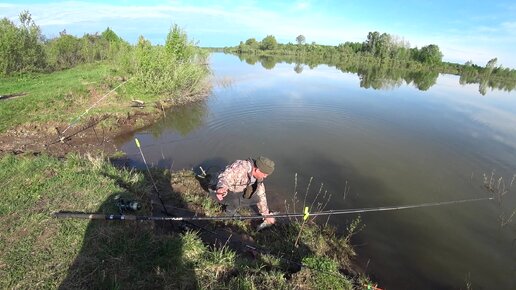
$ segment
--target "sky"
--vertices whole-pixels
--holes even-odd
[[[325,0],[275,1],[220,0],[216,1],[156,1],[152,0],[136,1],[113,0],[97,1],[0,1],[0,18],[5,17],[18,24],[18,15],[24,10],[28,10],[44,35],[50,38],[56,36],[65,29],[69,33],[80,37],[86,33],[101,32],[109,27],[125,40],[134,43],[141,34],[155,44],[163,44],[171,26],[177,24],[185,30],[189,38],[201,46],[208,47],[234,46],[249,38],[263,39],[266,35],[274,35],[280,43],[295,42],[295,38],[301,34],[305,36],[307,43],[315,42],[319,44],[336,45],[347,41],[363,42],[369,32],[376,31],[393,35],[408,42],[412,48],[433,44],[438,45],[444,55],[443,60],[462,64],[470,60],[483,67],[490,59],[497,57],[499,65],[516,69],[516,1],[502,0],[485,1],[439,0],[374,1],[370,0],[349,1],[341,0],[329,1]]]

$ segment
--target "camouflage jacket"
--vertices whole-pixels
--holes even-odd
[[[251,160],[238,160],[233,163],[227,166],[223,172],[219,174],[219,180],[218,178],[217,188],[224,188],[228,190],[228,194],[242,193],[248,185],[253,184],[256,180],[252,175],[253,164]],[[265,191],[265,187],[263,183],[258,183],[257,189],[254,194],[258,195],[259,201],[257,206],[261,214],[269,214],[266,197]]]

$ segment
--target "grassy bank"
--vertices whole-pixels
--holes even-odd
[[[203,232],[165,224],[149,222],[115,221],[59,220],[51,217],[52,211],[63,210],[118,213],[112,198],[117,195],[138,200],[144,205],[139,214],[150,214],[154,211],[150,194],[152,186],[144,173],[116,168],[104,159],[71,155],[63,160],[45,156],[21,156],[5,155],[0,160],[0,178],[4,194],[0,202],[0,248],[0,288],[101,288],[124,289],[132,288],[207,289],[349,289],[367,282],[364,278],[350,278],[341,273],[349,267],[353,252],[346,237],[339,237],[334,231],[311,224],[305,227],[299,248],[292,247],[300,224],[278,225],[257,234],[247,222],[215,223],[204,225],[214,231],[233,228],[235,236],[246,231],[257,246],[265,246],[269,252],[254,256],[231,249],[227,243],[208,246],[202,241]],[[173,206],[192,207],[214,215],[221,211],[200,188],[193,172],[171,173],[165,170],[155,170],[153,174],[165,202]],[[295,270],[282,257],[301,263],[306,266]]]
[[[189,42],[185,33],[176,26],[170,32],[165,46],[153,46],[142,37],[136,46],[129,46],[115,59],[77,65],[69,69],[47,73],[25,73],[0,79],[0,140],[0,154],[29,152],[50,154],[56,156],[63,156],[69,152],[85,153],[99,151],[111,153],[117,150],[113,140],[117,136],[150,125],[166,114],[165,109],[176,105],[199,101],[207,97],[211,86],[209,82],[209,69],[205,63],[207,54]]]
[[[118,85],[122,85],[107,96],[78,121],[84,122],[90,118],[108,114],[115,118],[124,117],[135,112],[142,113],[160,113],[162,101],[165,108],[174,103],[168,96],[151,93],[145,90],[129,76],[118,71],[110,64],[106,62],[80,65],[74,68],[47,74],[34,74],[17,77],[0,78],[0,95],[24,94],[21,96],[1,101],[0,112],[0,133],[20,125],[35,126],[51,123],[55,125],[60,123],[69,124]],[[186,102],[190,100],[195,100],[195,96],[190,96],[186,98],[175,97],[175,102]],[[139,100],[145,103],[144,108],[135,108],[132,100]],[[208,87],[208,83],[198,85],[203,86],[205,91]],[[181,94],[180,87],[177,94]]]
[[[113,74],[109,69],[109,65],[100,63],[83,65],[71,69],[50,74],[36,74],[19,77],[8,77],[0,79],[0,91],[2,95],[21,94],[25,95],[12,99],[2,101],[0,108],[0,133],[18,125],[30,123],[43,123],[51,121],[62,122],[70,122],[74,116],[80,114],[81,110],[85,110],[93,99],[92,93],[99,94],[103,92],[107,93],[110,85],[105,82]],[[98,112],[102,110],[101,106]]]
[[[64,33],[44,46],[34,44],[33,49],[41,52],[34,61],[42,67],[32,65],[33,59],[27,59],[22,66],[23,61],[4,51],[0,52],[0,64],[12,70],[0,72],[0,133],[10,133],[2,138],[9,143],[23,143],[20,138],[26,138],[30,135],[38,135],[31,143],[41,142],[43,135],[59,135],[71,125],[85,126],[102,119],[100,126],[120,134],[120,125],[127,125],[125,130],[133,129],[150,123],[163,114],[163,110],[174,105],[196,101],[205,98],[210,90],[209,69],[206,63],[207,53],[188,40],[186,33],[175,24],[169,31],[164,45],[153,45],[141,35],[136,45],[131,45],[120,38],[108,28],[101,36],[87,35],[80,39]],[[2,30],[8,27],[13,34],[0,40],[7,48],[26,32],[23,24],[19,27],[3,18]],[[22,144],[13,149],[0,144],[0,151],[25,152],[24,147],[28,144]],[[38,38],[38,28],[27,14],[33,27],[34,37]],[[129,123],[122,119],[132,119]]]

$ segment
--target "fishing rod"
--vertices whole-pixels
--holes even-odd
[[[303,214],[298,213],[266,215],[226,217],[200,217],[196,216],[190,217],[178,217],[170,216],[160,217],[156,216],[118,215],[94,213],[68,212],[57,212],[53,213],[54,217],[59,218],[103,219],[108,220],[121,220],[174,221],[184,221],[219,238],[220,234],[192,222],[196,220],[226,220],[255,219],[269,217],[281,218],[286,217],[308,217],[306,210]],[[469,199],[441,202],[426,203],[413,205],[369,208],[334,210],[316,212],[309,214],[314,216],[338,214],[346,214],[381,211],[388,211],[435,206],[456,204],[469,202],[493,200],[493,196],[484,198]],[[286,258],[282,256],[278,256],[279,259],[292,265],[296,265],[299,267],[303,267],[333,276],[340,277],[334,273],[325,271]],[[271,254],[271,252],[257,245],[250,245],[246,243],[236,241],[246,248],[261,253],[266,253]],[[382,290],[377,285],[365,284],[361,284],[367,289]],[[230,235],[226,243],[230,240]]]
[[[145,221],[189,221],[212,220],[244,220],[261,219],[270,217],[277,218],[290,218],[297,217],[318,216],[337,215],[361,213],[372,212],[390,211],[408,209],[439,206],[491,200],[495,197],[486,197],[484,198],[467,199],[450,201],[425,203],[412,205],[379,207],[371,208],[341,209],[343,210],[331,210],[309,213],[282,213],[263,215],[231,216],[144,216],[136,215],[114,214],[91,213],[79,212],[61,211],[53,213],[53,216],[57,218],[95,219],[106,220],[122,220]]]

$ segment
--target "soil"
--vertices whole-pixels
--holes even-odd
[[[209,93],[211,88],[208,84],[201,92],[194,94],[185,94],[175,100],[159,100],[152,104],[146,104],[152,107],[153,111],[142,111],[144,105],[142,101],[134,100],[130,111],[127,115],[122,117],[111,114],[98,115],[84,119],[75,126],[71,126],[65,123],[51,122],[19,125],[0,134],[0,156],[10,153],[15,154],[31,154],[38,155],[42,153],[58,157],[64,157],[71,152],[83,154],[88,153],[92,154],[105,153],[108,157],[119,150],[114,141],[117,136],[130,135],[136,131],[151,125],[161,118],[166,110],[174,106],[178,106],[205,99]],[[100,95],[95,88],[90,88],[89,93],[92,105],[99,100]],[[27,92],[1,97],[10,98],[24,96]]]
[[[43,153],[58,157],[63,157],[72,152],[81,154],[88,153],[104,153],[108,155],[115,153],[118,149],[114,141],[117,136],[124,134],[129,134],[137,130],[150,125],[156,121],[161,115],[160,111],[152,112],[143,112],[136,108],[133,112],[128,113],[126,117],[117,117],[113,115],[106,114],[102,116],[91,117],[85,122],[77,126],[68,128],[68,124],[53,122],[42,123],[33,125],[21,125],[0,134],[0,155],[9,153],[16,154],[31,154],[38,155]],[[102,123],[108,121],[111,125],[107,128]]]

